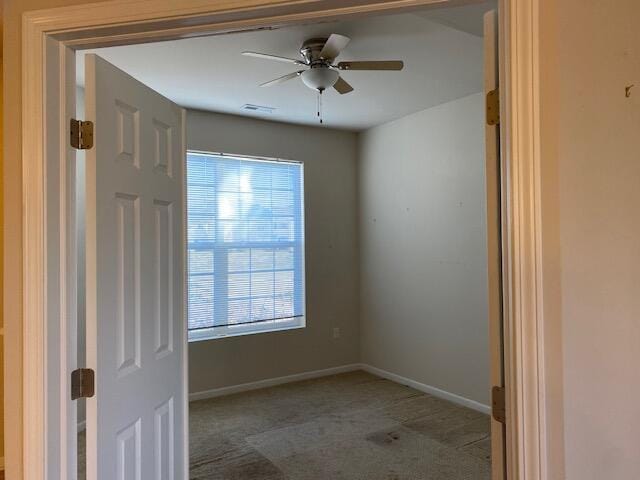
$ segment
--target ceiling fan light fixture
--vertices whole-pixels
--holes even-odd
[[[335,85],[339,78],[339,73],[332,69],[325,67],[313,67],[301,73],[301,78],[304,84],[310,88],[321,92]]]

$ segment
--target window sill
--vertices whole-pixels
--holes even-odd
[[[302,329],[306,327],[306,321],[305,317],[288,320],[290,321],[281,322],[277,325],[260,326],[254,325],[239,325],[230,327],[214,328],[188,332],[188,343],[201,341],[221,339],[240,336],[278,332],[289,330]]]

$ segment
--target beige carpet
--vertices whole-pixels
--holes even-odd
[[[363,372],[359,371],[214,399],[191,403],[190,419],[191,479],[260,480],[480,480],[490,478],[490,462],[489,417],[484,415]]]
[[[190,479],[197,480],[481,480],[490,478],[490,453],[489,420],[487,416],[366,373],[359,371],[212,399],[190,403]]]

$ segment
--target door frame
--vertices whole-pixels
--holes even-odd
[[[72,152],[67,146],[69,116],[75,115],[73,93],[64,86],[75,85],[73,49],[144,42],[316,21],[337,20],[366,14],[403,12],[413,8],[473,3],[469,0],[114,0],[108,2],[25,12],[22,29],[22,89],[23,271],[22,387],[23,409],[21,419],[21,459],[8,459],[8,468],[14,465],[26,480],[64,479],[74,466],[64,446],[70,427],[67,372],[75,362],[63,334],[74,326],[75,279],[71,273],[75,262],[68,210],[73,201]],[[504,220],[504,348],[507,407],[506,451],[508,480],[547,480],[547,437],[546,432],[544,350],[542,295],[539,48],[540,40],[538,16],[540,0],[499,0],[501,47],[501,160],[503,176]],[[21,341],[17,333],[7,332],[6,342]]]

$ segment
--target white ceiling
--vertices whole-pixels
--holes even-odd
[[[84,85],[84,53],[96,53],[142,82],[185,107],[302,124],[317,125],[315,93],[303,85],[299,78],[268,88],[259,88],[259,84],[295,70],[297,66],[242,56],[241,51],[250,50],[297,58],[299,47],[305,39],[337,33],[349,36],[352,40],[338,60],[405,60],[405,69],[400,72],[340,72],[356,91],[341,96],[332,89],[323,95],[324,126],[358,131],[393,120],[417,111],[480,91],[482,87],[482,38],[476,34],[481,33],[482,15],[493,2],[480,5],[425,11],[419,13],[371,17],[343,22],[293,26],[275,30],[248,32],[78,52],[78,85]],[[240,109],[244,103],[276,107],[271,114],[248,112]]]
[[[417,14],[431,20],[456,29],[478,36],[483,36],[483,16],[488,10],[497,9],[497,0],[488,0],[479,3],[449,8],[432,9],[419,12]]]

